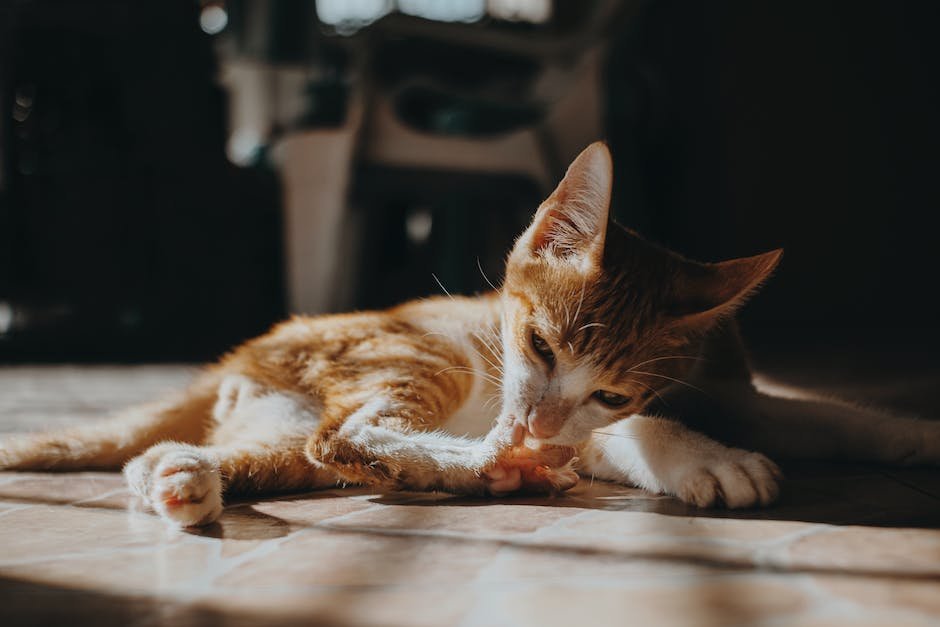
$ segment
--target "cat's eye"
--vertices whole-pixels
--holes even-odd
[[[531,343],[534,350],[544,359],[550,364],[554,363],[554,353],[546,340],[537,333],[533,331],[531,335]]]
[[[593,397],[605,405],[612,407],[617,407],[625,405],[632,399],[627,396],[604,390],[598,390],[593,393]]]

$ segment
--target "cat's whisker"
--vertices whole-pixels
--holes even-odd
[[[446,372],[450,372],[452,371],[464,374],[468,374],[480,376],[485,379],[488,380],[496,385],[501,387],[502,383],[499,379],[487,373],[471,368],[460,366],[450,366],[452,367],[445,368],[435,373],[434,376],[438,376]]]
[[[450,294],[450,293],[443,285],[442,283],[436,275],[437,274],[431,273],[431,275],[442,290],[452,301],[454,297]]]
[[[494,363],[482,353],[474,347],[471,346],[471,348],[477,355],[498,372],[502,375],[503,374],[503,369],[501,366]]]
[[[498,292],[499,290],[490,280],[485,273],[482,267],[481,262],[479,257],[475,260],[477,261],[477,265],[480,272],[486,282],[493,290]]]
[[[700,388],[683,380],[656,373],[641,371],[631,369],[626,372],[630,373],[649,376],[660,377],[685,386],[700,392],[708,397],[710,395]]]
[[[474,338],[475,337],[490,351],[492,356],[501,366],[502,364],[502,359],[501,352],[497,348],[494,343],[483,336],[473,331]]]
[[[492,367],[495,371],[502,375],[504,374],[503,368],[493,363],[488,359],[484,355],[478,351],[474,349],[474,352],[485,361],[486,361],[488,365]]]
[[[582,332],[589,328],[593,327],[597,327],[602,328],[607,326],[606,324],[598,322],[590,322],[592,323],[587,323],[579,327],[577,330],[578,333]]]
[[[697,356],[690,356],[678,355],[676,356],[666,356],[650,359],[634,365],[632,368],[636,368],[641,367],[647,364],[656,362],[658,361],[674,359],[687,359],[699,361],[706,361],[702,358]]]
[[[470,374],[479,376],[490,382],[496,386],[501,388],[502,383],[500,379],[485,372],[471,368],[457,367],[450,367],[436,374],[444,372],[453,371],[465,374]]]
[[[491,343],[489,346],[491,351],[491,355],[500,366],[504,365],[503,364],[503,356],[502,351],[500,346],[495,343]]]
[[[499,393],[495,393],[489,397],[487,401],[484,403],[483,408],[487,410],[491,409],[497,405],[503,396]]]
[[[640,439],[636,436],[629,435],[623,434],[619,434],[601,431],[596,430],[591,433],[612,437],[621,437],[621,438],[637,440]]]
[[[480,333],[474,332],[477,335],[481,337],[492,337],[491,341],[495,341],[499,339],[500,333],[500,327],[493,325],[489,325],[481,329]]]
[[[658,393],[656,389],[638,380],[630,378],[628,381],[639,385],[645,388],[654,394],[664,405],[668,405],[661,395]]]
[[[578,318],[580,314],[583,303],[585,293],[586,285],[586,278],[582,282],[581,292],[576,311],[570,326],[572,326],[576,323]]]
[[[502,375],[504,374],[504,369],[501,360],[497,359],[496,358],[495,363],[488,358],[478,352],[478,353],[491,367]]]

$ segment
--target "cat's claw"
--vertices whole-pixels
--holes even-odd
[[[730,449],[721,458],[690,466],[682,470],[674,492],[682,501],[701,507],[713,507],[723,505],[732,509],[769,505],[779,497],[779,482],[784,476],[777,465],[762,454],[750,452],[739,449]]]

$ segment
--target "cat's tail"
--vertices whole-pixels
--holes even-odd
[[[198,443],[203,442],[209,429],[212,408],[217,396],[217,385],[213,378],[207,377],[200,380],[176,399],[134,407],[109,418],[61,430],[0,436],[0,470],[114,470],[158,442],[171,441]]]
[[[940,421],[902,416],[877,408],[819,396],[800,391],[788,390],[784,392],[764,390],[750,397],[747,407],[757,420],[750,431],[761,451],[784,458],[792,458],[864,461],[906,465],[940,465]]]

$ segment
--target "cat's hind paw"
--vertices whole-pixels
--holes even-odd
[[[124,471],[129,484],[162,518],[175,525],[183,527],[207,525],[215,521],[222,513],[222,485],[218,465],[210,456],[194,447],[171,448],[157,456],[149,452],[129,462]]]
[[[714,507],[722,505],[732,509],[745,508],[768,505],[775,501],[779,495],[779,482],[783,476],[777,465],[762,454],[736,449],[729,449],[726,454],[718,458],[690,466],[682,471],[674,494],[685,502],[701,507]]]

